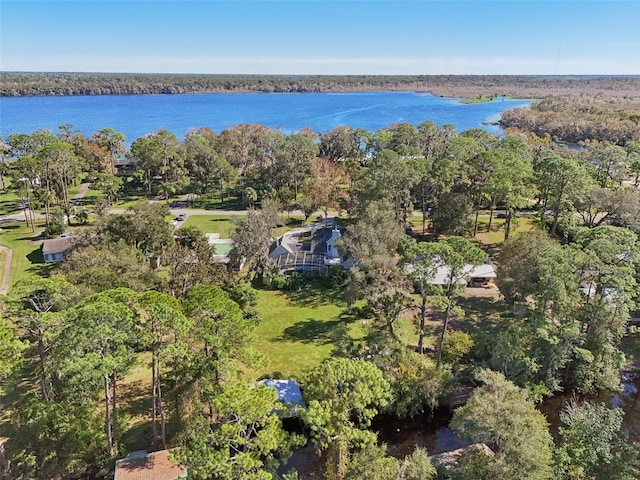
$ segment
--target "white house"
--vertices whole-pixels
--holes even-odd
[[[331,236],[326,241],[326,256],[330,259],[339,259],[340,255],[337,248],[335,244],[337,240],[341,237],[341,233],[339,228],[336,225],[331,231]]]
[[[294,254],[302,249],[299,242],[299,238],[298,233],[286,233],[278,238],[275,243],[271,248],[269,254],[269,259],[275,260],[282,255],[290,254]]]
[[[342,259],[337,248],[336,243],[341,236],[341,231],[333,219],[327,219],[325,223],[308,228],[286,233],[277,239],[270,249],[269,258],[281,272],[297,270],[326,274],[329,266],[342,264]],[[301,236],[310,233],[310,240],[301,241]]]

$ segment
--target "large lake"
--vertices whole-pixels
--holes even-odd
[[[500,98],[491,102],[464,105],[459,99],[444,98],[423,93],[401,92],[365,92],[360,93],[237,93],[153,95],[40,97],[0,97],[0,133],[6,137],[9,133],[30,133],[39,129],[48,129],[56,133],[59,125],[70,124],[86,135],[103,128],[110,127],[125,134],[128,142],[161,128],[169,129],[181,139],[191,128],[208,127],[217,132],[241,123],[258,123],[288,133],[307,127],[320,133],[342,125],[374,131],[403,121],[416,125],[429,119],[438,124],[453,124],[460,131],[472,128],[483,128],[499,134],[499,127],[482,123],[497,121],[504,110],[531,104],[529,100],[510,100]]]

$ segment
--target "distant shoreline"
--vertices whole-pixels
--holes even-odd
[[[632,75],[611,76],[591,75],[372,75],[237,75],[99,73],[13,72],[0,72],[0,96],[9,97],[42,96],[117,95],[208,93],[300,93],[317,92],[328,93],[382,91],[394,91],[428,93],[438,96],[461,98],[473,102],[484,97],[508,97],[516,99],[538,99],[556,96],[638,97],[640,90],[640,76]]]

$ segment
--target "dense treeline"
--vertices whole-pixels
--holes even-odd
[[[342,126],[321,134],[306,130],[288,135],[257,124],[243,124],[218,132],[203,127],[180,139],[164,129],[134,140],[127,152],[124,135],[106,127],[87,138],[66,125],[57,133],[9,134],[3,149],[2,177],[11,177],[10,187],[23,199],[25,219],[33,224],[32,209],[44,209],[47,235],[57,235],[71,222],[87,222],[69,200],[69,187],[85,172],[103,194],[93,227],[78,235],[76,251],[47,278],[30,279],[12,290],[0,319],[0,387],[18,381],[26,392],[14,405],[8,445],[10,479],[107,477],[115,459],[129,452],[122,426],[122,380],[142,355],[149,363],[150,388],[140,397],[152,421],[146,440],[152,448],[177,447],[176,455],[197,479],[275,479],[278,462],[308,439],[286,431],[276,413],[275,392],[254,385],[241,375],[265,360],[250,348],[259,322],[254,286],[298,290],[318,288],[317,280],[296,273],[285,279],[267,259],[281,211],[299,208],[307,218],[318,211],[346,212],[350,219],[338,246],[342,255],[356,260],[350,270],[333,270],[321,284],[344,294],[345,316],[364,320],[361,332],[354,339],[346,323],[332,333],[332,358],[299,377],[308,407],[300,414],[304,432],[326,458],[325,477],[332,480],[608,479],[635,480],[640,470],[640,450],[624,436],[621,411],[592,402],[573,401],[561,412],[562,434],[556,443],[534,402],[558,392],[586,394],[617,389],[625,358],[621,345],[630,316],[640,298],[640,143],[627,140],[623,146],[591,138],[580,151],[569,149],[535,133],[515,129],[502,139],[477,128],[457,133],[455,127],[426,121],[416,126],[404,123],[374,132]],[[477,386],[467,404],[455,411],[451,424],[466,440],[485,443],[495,455],[468,454],[449,467],[435,467],[421,448],[402,459],[390,457],[370,426],[376,414],[410,417],[442,407],[456,387]],[[109,214],[108,207],[125,192],[151,197],[191,194],[224,202],[233,197],[249,211],[232,232],[231,270],[216,262],[204,234],[194,227],[173,228],[167,223],[168,205],[141,201],[122,214]],[[503,215],[505,244],[498,261],[501,298],[493,327],[463,329],[467,264],[482,264],[488,254],[471,239],[484,228],[491,230],[496,209]],[[398,325],[409,312],[415,312],[415,345],[401,338]],[[539,229],[518,235],[512,233],[524,210],[536,217]],[[422,227],[407,232],[407,217],[414,208],[422,212]],[[448,267],[442,285],[433,281],[437,269]],[[482,228],[478,220],[481,209],[488,211],[488,226]],[[432,340],[426,324],[429,319],[438,325]],[[128,168],[116,170],[126,156]]]
[[[99,73],[54,73],[2,72],[0,76],[0,96],[86,95],[163,94],[225,92],[322,92],[395,90],[429,92],[435,95],[464,97],[469,98],[484,95],[496,96],[501,95],[523,98],[542,98],[552,95],[584,95],[615,97],[636,97],[640,89],[640,76],[572,76],[430,75],[409,76],[397,75],[227,75]]]
[[[555,140],[564,142],[575,143],[596,139],[622,145],[630,141],[640,142],[640,97],[631,99],[594,97],[590,96],[570,97],[550,98],[534,103],[528,108],[513,109],[503,112],[501,119],[501,124],[506,127],[514,127],[527,131],[533,132],[540,136],[549,135]]]

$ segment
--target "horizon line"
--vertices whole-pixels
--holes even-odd
[[[177,75],[218,76],[266,76],[271,77],[284,76],[307,77],[346,77],[350,76],[355,77],[433,77],[437,76],[452,77],[482,77],[486,76],[515,77],[519,76],[530,77],[640,77],[640,73],[526,73],[457,73],[453,74],[449,73],[415,73],[411,74],[403,73],[369,73],[365,74],[361,73],[231,73],[233,72],[221,73],[183,72],[146,72],[124,71],[85,71],[63,70],[0,70],[0,74],[16,73],[35,74],[93,74],[116,75]]]

